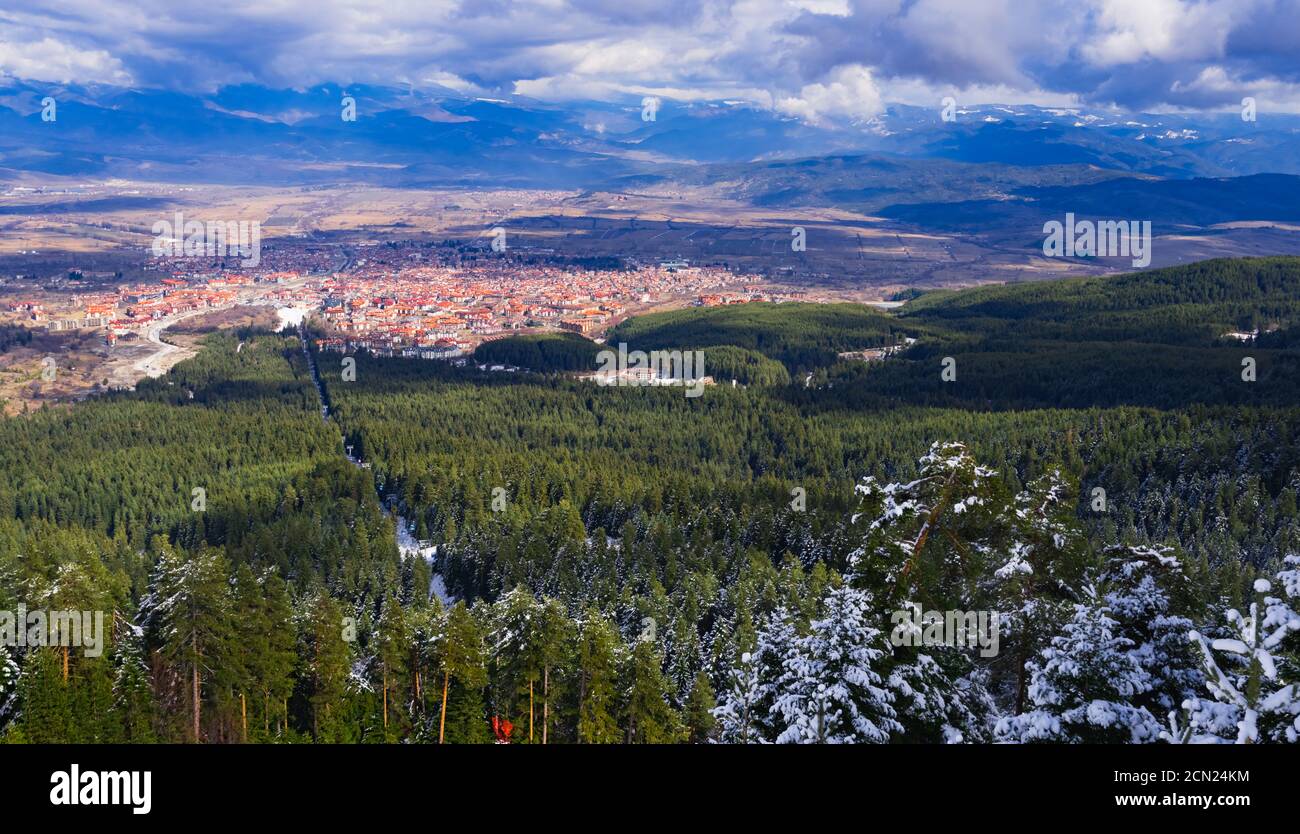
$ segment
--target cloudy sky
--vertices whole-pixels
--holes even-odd
[[[279,87],[305,87],[318,83],[439,84],[477,95],[520,94],[548,100],[583,98],[614,99],[650,94],[680,99],[745,99],[807,119],[870,117],[887,101],[931,105],[948,94],[965,103],[993,102],[1109,106],[1144,110],[1237,108],[1243,96],[1256,96],[1260,108],[1300,113],[1300,0],[696,0],[234,0],[205,4],[158,0],[0,0],[0,72],[29,79],[209,91],[226,84],[252,82]]]

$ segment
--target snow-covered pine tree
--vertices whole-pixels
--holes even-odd
[[[1144,706],[1158,718],[1166,717],[1187,699],[1202,690],[1204,679],[1197,657],[1185,637],[1194,624],[1184,613],[1193,611],[1194,592],[1180,556],[1169,547],[1137,545],[1117,545],[1106,549],[1099,583],[1105,603],[1117,625],[1117,634],[1133,641],[1132,655],[1150,678],[1150,689],[1136,696],[1135,705]]]
[[[719,739],[724,743],[770,743],[775,741],[779,730],[774,714],[776,685],[783,672],[786,655],[793,647],[797,634],[788,612],[779,607],[766,619],[756,635],[753,652],[743,652],[727,674],[728,684],[719,697],[719,704],[712,712],[718,723]]]
[[[112,690],[113,698],[113,709],[118,715],[121,731],[120,742],[135,743],[149,743],[156,740],[152,725],[153,698],[143,644],[143,630],[128,623],[115,624],[115,635],[112,651],[112,656],[115,672]]]
[[[1015,497],[1010,515],[1011,535],[997,559],[1001,564],[980,581],[991,608],[999,612],[1000,654],[994,666],[1000,681],[999,691],[1009,692],[1013,711],[1022,713],[1027,706],[1029,677],[1028,664],[1043,649],[1071,615],[1073,602],[1077,601],[1088,554],[1087,541],[1075,515],[1077,484],[1058,469],[1053,469],[1033,481]]]
[[[1195,741],[1225,741],[1235,727],[1235,743],[1300,742],[1300,684],[1281,673],[1295,669],[1290,658],[1280,665],[1278,656],[1287,640],[1300,632],[1300,618],[1290,601],[1300,599],[1300,559],[1290,555],[1278,579],[1284,597],[1272,596],[1273,584],[1264,578],[1254,581],[1254,596],[1245,615],[1231,608],[1226,617],[1237,636],[1210,641],[1195,630],[1188,635],[1202,653],[1207,680],[1206,685],[1214,700],[1193,697],[1184,704]]]
[[[894,607],[907,600],[923,600],[938,607],[968,608],[977,578],[987,574],[988,560],[999,551],[1010,527],[1009,498],[995,471],[979,465],[961,443],[935,443],[919,462],[919,478],[908,483],[882,484],[867,476],[856,488],[861,501],[853,523],[865,525],[863,545],[850,554],[850,581],[855,587],[875,589],[876,598],[883,608]]]
[[[730,686],[722,692],[718,705],[711,712],[717,723],[719,739],[722,743],[762,743],[766,741],[761,731],[760,718],[766,719],[767,711],[760,708],[763,686],[760,680],[758,668],[751,652],[745,652],[728,673]]]
[[[929,743],[983,743],[989,741],[992,733],[992,718],[997,712],[993,699],[987,688],[987,670],[974,667],[963,650],[946,647],[932,647],[919,652],[905,648],[895,648],[896,658],[886,677],[886,685],[895,695],[894,704],[902,729],[894,741]]]
[[[11,657],[9,648],[0,642],[0,739],[2,739],[7,725],[13,718],[14,709],[14,700],[20,672],[20,668],[16,661]]]
[[[1117,634],[1119,626],[1108,608],[1093,597],[1075,607],[1074,617],[1029,666],[1032,678],[1029,687],[1030,711],[1000,719],[995,732],[1003,740],[1021,742],[1116,743],[1146,743],[1158,739],[1162,726],[1146,708],[1134,705],[1135,699],[1151,690],[1151,676],[1138,660],[1133,641]]]
[[[883,743],[902,730],[892,704],[894,697],[876,670],[890,650],[881,632],[867,624],[869,597],[865,592],[844,586],[827,594],[821,618],[813,621],[809,635],[797,639],[785,657],[781,678],[777,681],[774,711],[781,725],[777,743]]]

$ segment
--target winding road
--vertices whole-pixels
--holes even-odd
[[[150,326],[146,333],[147,340],[159,347],[153,353],[133,364],[133,370],[152,378],[156,378],[165,374],[175,365],[194,354],[194,350],[163,342],[160,336],[164,330],[182,320],[212,311],[207,309],[193,311],[173,318],[162,320]]]

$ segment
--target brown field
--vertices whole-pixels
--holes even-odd
[[[259,220],[265,241],[303,239],[359,242],[408,239],[486,241],[493,227],[505,227],[513,249],[577,257],[616,256],[649,262],[679,258],[707,264],[725,264],[774,280],[872,298],[906,287],[948,287],[1110,272],[1131,267],[1125,260],[1047,260],[1033,246],[997,230],[977,236],[931,232],[860,213],[834,208],[763,208],[720,197],[713,188],[657,188],[652,194],[531,190],[397,189],[363,186],[276,188],[171,185],[121,182],[83,183],[66,180],[43,182],[44,191],[11,193],[0,198],[0,275],[22,270],[17,264],[31,262],[47,268],[59,259],[94,265],[99,258],[112,269],[112,258],[147,259],[152,241],[152,224],[179,211],[199,220]],[[1152,265],[1169,265],[1208,257],[1300,253],[1300,233],[1279,224],[1237,223],[1158,236]],[[791,230],[798,225],[807,231],[807,252],[791,251]]]
[[[96,393],[119,388],[133,388],[145,374],[140,366],[159,354],[159,348],[143,335],[127,334],[111,348],[107,346],[105,330],[85,330],[68,333],[49,333],[42,329],[33,329],[33,341],[28,345],[12,348],[0,355],[0,407],[6,415],[19,414],[47,406],[79,400]],[[268,307],[235,306],[231,308],[198,314],[179,321],[166,329],[162,340],[181,349],[168,353],[161,365],[168,367],[194,354],[203,336],[214,331],[249,326],[275,327],[277,319],[273,309]],[[42,374],[46,357],[54,358],[54,379],[46,379]]]
[[[0,355],[0,400],[5,414],[18,414],[41,407],[83,398],[91,393],[113,387],[113,365],[132,356],[141,357],[150,352],[137,341],[121,341],[110,353],[103,331],[80,331],[73,333],[48,333],[37,329],[30,344],[13,348]],[[53,379],[46,379],[44,373],[46,357],[54,359]]]

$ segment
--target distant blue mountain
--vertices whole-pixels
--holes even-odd
[[[922,226],[956,232],[974,232],[996,227],[1017,227],[1030,230],[1035,237],[1044,220],[1061,219],[1067,211],[1077,216],[1132,219],[1157,219],[1163,225],[1205,226],[1243,220],[1300,221],[1300,176],[1261,173],[1244,177],[1173,180],[1117,178],[1091,184],[1062,187],[1024,187],[1004,199],[891,205],[877,211],[882,216]]]
[[[1111,176],[1097,171],[1180,179],[1235,176],[1265,172],[1300,174],[1300,118],[1261,113],[1257,122],[1246,123],[1234,115],[1159,116],[1014,105],[981,105],[957,109],[953,122],[940,119],[940,109],[896,105],[869,121],[812,124],[742,103],[663,101],[653,120],[642,120],[640,100],[551,104],[515,96],[508,101],[473,98],[444,87],[318,86],[297,91],[244,84],[202,94],[102,86],[62,86],[0,77],[0,178],[22,172],[164,181],[278,184],[309,184],[352,181],[397,186],[460,185],[590,188],[655,184],[679,179],[708,183],[731,177],[750,200],[772,204],[817,201],[851,205],[899,196],[898,203],[918,202],[905,193],[907,185],[864,164],[911,165],[906,174],[932,180],[956,164],[1045,169],[1009,177],[1016,184],[1067,187]],[[58,101],[58,121],[42,122],[39,101],[48,94]],[[356,101],[356,122],[341,120],[341,100],[346,93]],[[980,196],[976,190],[942,195],[944,199]],[[980,180],[964,167],[961,181],[974,185]]]

